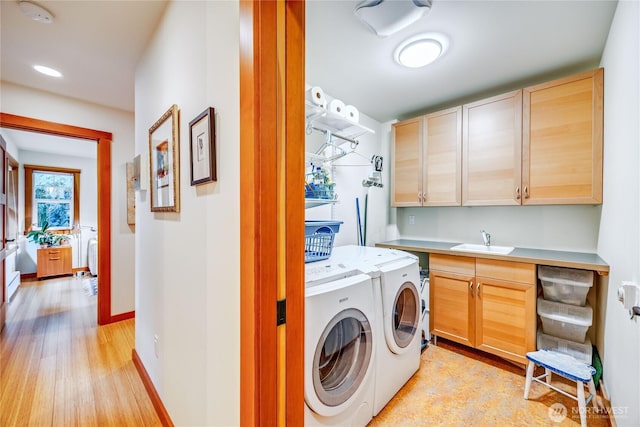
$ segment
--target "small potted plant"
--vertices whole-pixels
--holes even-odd
[[[52,241],[53,239],[53,246],[61,245],[65,245],[69,243],[70,238],[69,235],[65,234],[53,234]]]

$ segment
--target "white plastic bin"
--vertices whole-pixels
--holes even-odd
[[[588,292],[594,281],[594,275],[593,271],[573,269],[560,267],[538,266],[538,276],[542,285],[545,300],[560,302],[573,305],[582,306],[586,305],[586,297]]]
[[[537,338],[537,349],[540,350],[542,349],[553,350],[570,355],[580,361],[592,365],[592,344],[588,337],[583,343],[580,343],[544,334],[542,331],[538,331]]]
[[[591,306],[587,305],[583,307],[544,300],[541,296],[537,301],[537,311],[542,323],[542,329],[545,334],[577,342],[584,342],[587,330],[591,326],[593,313]]]

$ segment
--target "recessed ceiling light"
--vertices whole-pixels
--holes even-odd
[[[27,1],[20,1],[19,6],[22,13],[30,18],[35,21],[42,23],[53,23],[53,15],[48,11],[42,7],[34,3]]]
[[[396,49],[394,53],[395,60],[401,65],[411,68],[419,68],[428,65],[444,54],[448,47],[448,39],[443,35],[435,33],[428,33],[411,37],[400,44]]]
[[[52,68],[40,65],[34,65],[33,68],[37,71],[43,74],[54,77],[62,77],[62,73]]]

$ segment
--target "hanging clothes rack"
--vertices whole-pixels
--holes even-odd
[[[324,143],[315,151],[312,156],[308,156],[313,160],[325,162],[331,162],[345,156],[349,153],[338,145],[333,142],[333,137],[355,142],[357,145],[357,141],[335,134],[328,130],[320,129],[313,127],[311,128],[325,134],[326,136]],[[327,154],[327,149],[331,149],[331,154]]]

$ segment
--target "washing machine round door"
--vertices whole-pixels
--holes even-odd
[[[419,305],[420,299],[416,286],[411,282],[405,282],[398,290],[395,299],[391,319],[389,319],[391,323],[391,330],[393,338],[393,343],[389,343],[392,350],[397,353],[401,352],[404,348],[408,347],[415,337],[417,333],[420,320],[420,309]]]
[[[360,310],[353,308],[349,308],[338,313],[328,324],[321,335],[313,357],[312,381],[315,394],[323,407],[317,407],[311,408],[322,415],[331,415],[340,410],[339,406],[343,404],[359,390],[369,371],[372,353],[372,335],[370,322]]]

